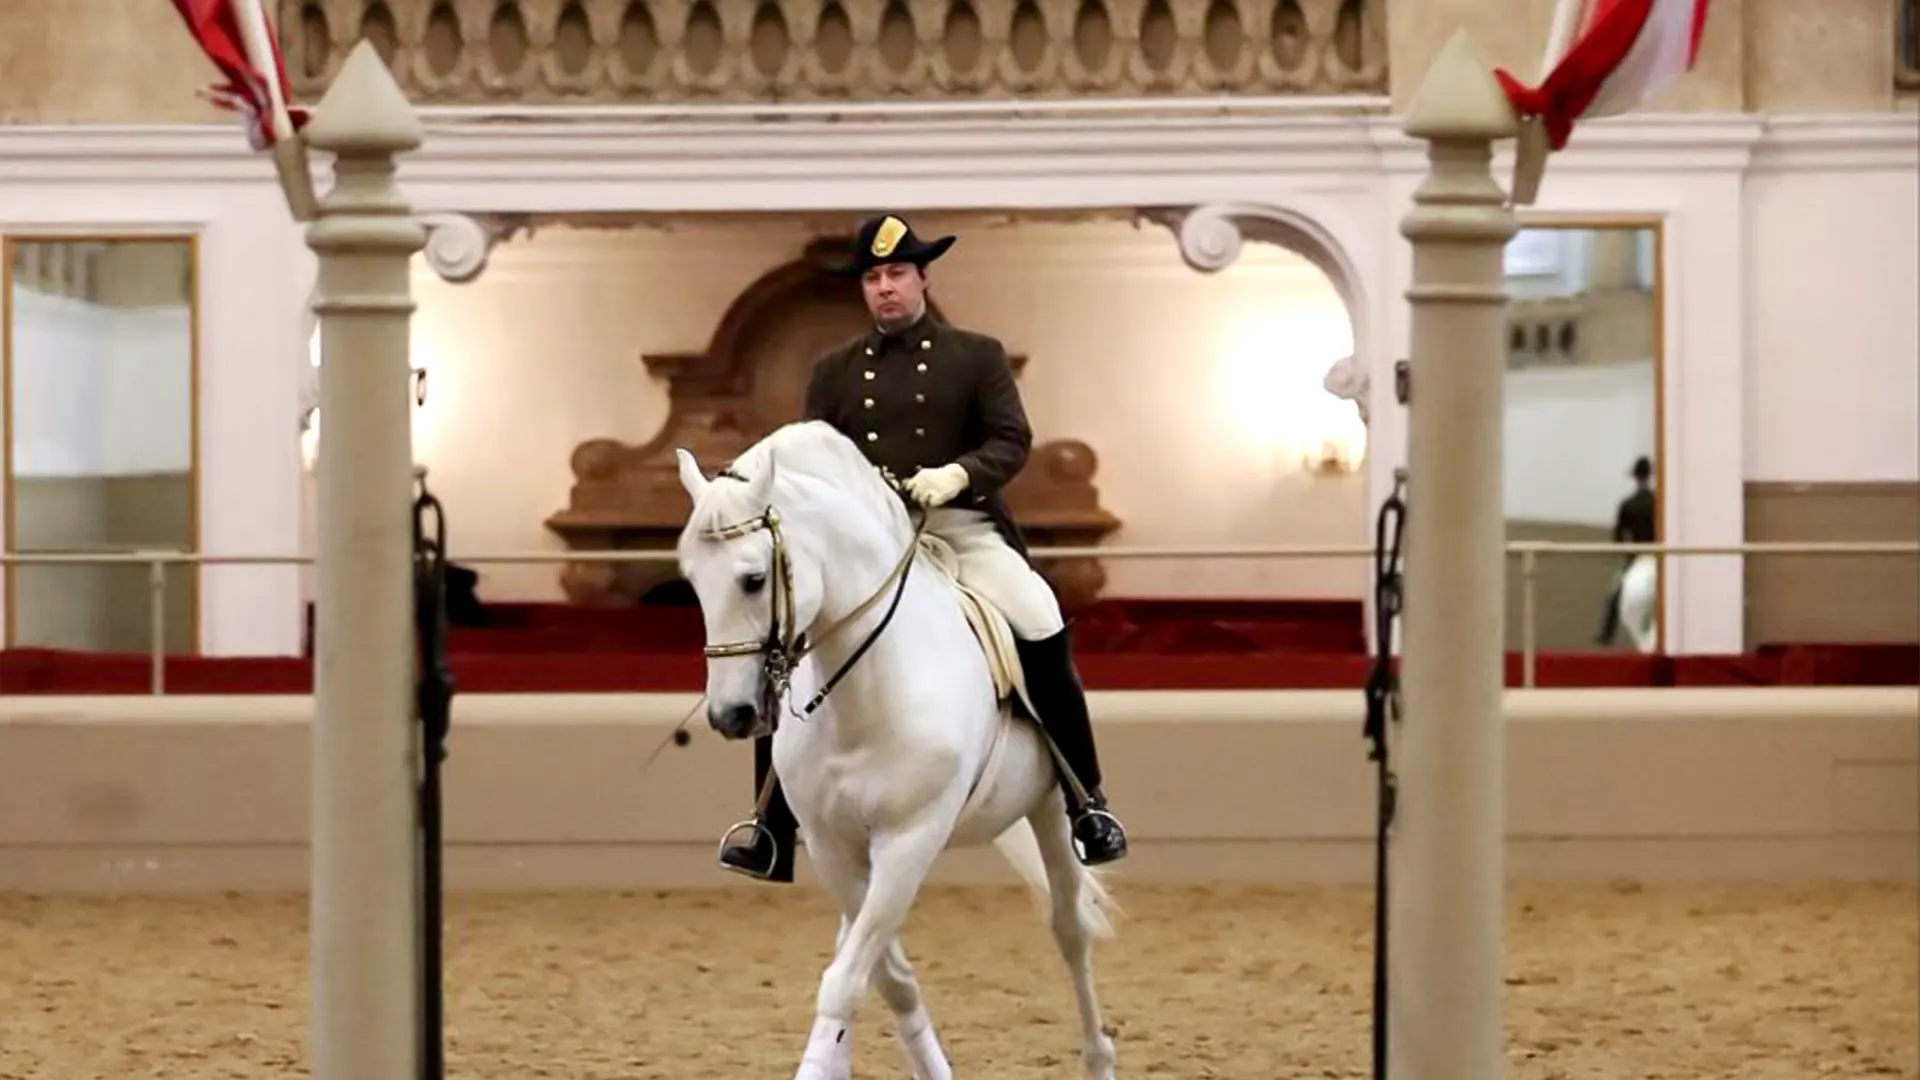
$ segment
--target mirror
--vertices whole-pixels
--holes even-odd
[[[1661,236],[1659,223],[1528,222],[1506,249],[1505,284],[1509,296],[1504,394],[1504,513],[1508,542],[1600,543],[1657,542],[1664,535],[1656,502],[1661,465]],[[1538,556],[1533,583],[1532,634],[1538,650],[1660,650],[1661,559],[1651,556],[1548,553]],[[1521,651],[1528,632],[1523,561],[1517,555],[1507,560],[1507,645]]]
[[[116,238],[8,237],[4,242],[5,535],[7,551],[25,554],[91,554],[196,549],[196,244],[193,236]],[[155,635],[148,567],[142,563],[9,565],[5,580],[8,646],[146,653]],[[166,570],[163,640],[169,653],[191,652],[197,643],[198,569],[179,563]]]

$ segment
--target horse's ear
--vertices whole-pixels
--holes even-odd
[[[704,493],[709,483],[700,470],[693,454],[685,448],[676,448],[676,455],[680,480],[690,499],[697,503]]]
[[[769,449],[763,468],[750,480],[751,503],[756,505],[766,502],[772,489],[776,470],[775,454]]]

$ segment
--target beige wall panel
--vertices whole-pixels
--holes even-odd
[[[171,4],[144,0],[8,0],[0,5],[0,123],[97,124],[207,122],[226,117],[195,93],[216,80],[216,70],[203,58]]]

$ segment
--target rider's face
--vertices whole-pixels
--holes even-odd
[[[867,270],[862,279],[863,294],[870,313],[878,325],[890,328],[906,324],[919,314],[926,283],[924,272],[914,265],[905,263],[887,263]]]

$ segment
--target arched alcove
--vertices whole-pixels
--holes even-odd
[[[1364,277],[1336,236],[1318,220],[1291,208],[1267,204],[1221,202],[1181,208],[1154,208],[1142,215],[1174,231],[1182,259],[1197,272],[1214,273],[1234,265],[1247,241],[1269,244],[1286,249],[1309,262],[1327,278],[1342,301],[1353,333],[1353,353],[1342,365],[1340,384],[1328,383],[1328,391],[1355,403],[1363,420],[1367,418],[1367,397],[1373,367],[1371,317]]]
[[[678,478],[674,449],[685,446],[711,472],[777,426],[801,418],[805,386],[813,361],[829,349],[868,330],[872,319],[849,281],[830,272],[851,241],[838,237],[814,241],[800,258],[770,270],[751,283],[729,304],[703,352],[648,354],[641,358],[651,373],[667,382],[668,416],[653,437],[637,445],[600,437],[577,445],[569,458],[574,480],[567,505],[544,523],[573,550],[670,550],[684,524],[689,505]],[[1028,466],[1005,491],[1012,512],[1033,546],[1093,546],[1120,527],[1121,521],[1102,507],[1093,480],[1099,462],[1091,446],[1074,439],[1036,440]],[[676,574],[667,563],[615,564],[568,563],[560,582],[571,603],[604,606],[632,605]],[[1040,565],[1070,611],[1092,603],[1105,585],[1106,573],[1097,560],[1041,560]],[[1009,357],[1017,377],[1028,361],[1016,348]],[[929,298],[930,314],[943,322],[945,317]]]

